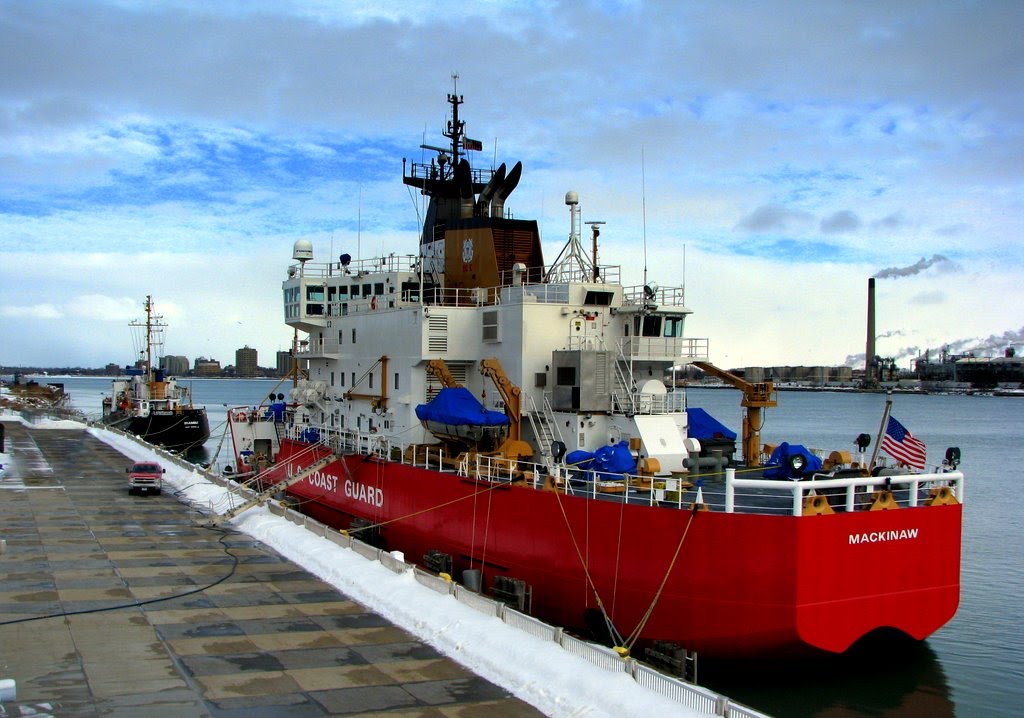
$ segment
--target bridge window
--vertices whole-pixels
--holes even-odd
[[[636,317],[635,322],[635,333],[637,336],[650,337],[661,337],[662,317],[657,315],[645,315]]]
[[[585,295],[584,301],[584,305],[597,306],[610,306],[612,302],[613,292],[594,290],[588,290]]]
[[[664,337],[671,338],[675,338],[682,337],[683,333],[683,317],[678,315],[669,315],[664,318]]]

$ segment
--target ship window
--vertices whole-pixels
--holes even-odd
[[[401,297],[403,301],[418,302],[420,298],[419,295],[419,282],[403,282],[401,286]]]
[[[584,305],[599,306],[610,306],[613,298],[613,293],[608,291],[588,290],[585,295],[584,301]]]
[[[351,386],[355,388],[356,382],[355,372],[351,372]]]
[[[674,315],[672,316],[666,316],[664,319],[664,337],[682,337],[683,331],[683,317]]]
[[[394,384],[393,388],[396,390],[400,389],[399,388],[399,379],[400,375],[397,371],[394,375]]]
[[[335,372],[331,370],[330,375],[330,385],[332,388],[335,384]]]
[[[360,296],[359,285],[354,283],[351,287],[350,297],[357,298]]]
[[[343,331],[339,329],[338,332],[338,342],[339,346],[342,345],[343,341]]]
[[[576,368],[571,366],[568,367],[558,367],[556,370],[556,384],[560,386],[576,386]]]
[[[356,328],[353,327],[351,331],[351,343],[354,344],[356,343]]]
[[[345,377],[344,372],[341,372],[339,376],[339,386],[344,388],[345,384]]]
[[[384,295],[384,284],[385,283],[381,282],[374,285],[374,294],[379,295]]]
[[[338,291],[339,293],[338,295],[340,300],[345,300],[348,296],[348,291],[349,291],[347,286],[340,286]]]
[[[486,342],[498,342],[500,339],[499,334],[498,311],[486,311],[482,313],[482,340]]]
[[[374,375],[371,371],[368,375],[368,385],[370,389],[374,388]]]
[[[661,336],[661,327],[662,319],[660,316],[652,315],[647,315],[642,318],[642,323],[640,335],[646,337],[657,337]]]
[[[372,286],[369,282],[362,285],[362,292],[363,296],[370,296],[372,288]]]

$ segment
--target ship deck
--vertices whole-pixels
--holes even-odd
[[[508,716],[540,715],[536,710],[462,667],[245,534],[199,528],[173,495],[134,497],[127,494],[124,469],[130,460],[81,430],[33,430],[6,420],[6,453],[13,458],[0,480],[0,537],[7,542],[0,563],[0,679],[15,679],[17,698],[0,706],[0,713],[17,715],[114,716],[316,716],[384,712],[390,715],[447,716],[473,715]]]

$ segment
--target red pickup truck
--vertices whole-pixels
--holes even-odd
[[[129,494],[152,491],[157,494],[161,494],[162,484],[162,475],[166,472],[157,462],[137,462],[131,467],[126,470],[128,477],[128,490]]]

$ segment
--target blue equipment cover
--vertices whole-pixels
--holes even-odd
[[[592,468],[601,472],[614,474],[629,473],[636,473],[636,462],[629,449],[628,441],[621,441],[617,444],[600,447],[594,453]]]
[[[823,465],[821,460],[801,445],[792,445],[784,441],[773,452],[765,464],[764,478],[773,479],[798,479],[821,470]],[[803,458],[802,465],[798,470],[795,465],[802,462],[794,461],[794,457]]]
[[[500,426],[509,424],[509,418],[502,412],[486,410],[467,388],[461,387],[455,388],[444,388],[427,404],[418,405],[415,411],[417,418],[423,421],[433,421],[449,425]]]
[[[701,408],[689,407],[687,411],[689,425],[687,431],[688,436],[695,438],[699,440],[717,438],[735,440],[738,435]]]

